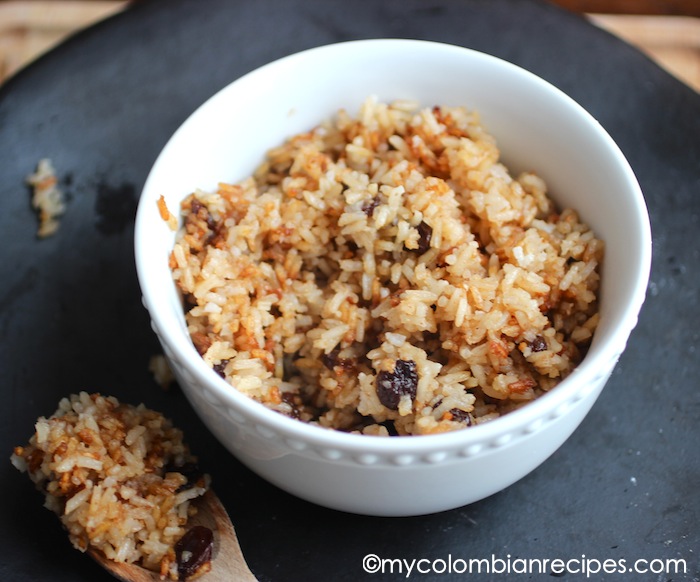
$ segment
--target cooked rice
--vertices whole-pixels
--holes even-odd
[[[514,177],[502,163],[494,138],[485,131],[476,112],[454,107],[417,108],[411,103],[383,104],[370,97],[354,119],[341,109],[335,118],[272,149],[253,176],[237,184],[221,183],[214,192],[196,191],[182,202],[183,223],[170,258],[173,276],[183,294],[188,328],[193,342],[208,365],[244,394],[283,414],[325,427],[374,435],[419,435],[454,430],[493,419],[539,397],[572,371],[586,351],[598,321],[599,268],[604,245],[571,209],[556,210],[543,180],[529,171]]]
[[[41,159],[35,172],[27,177],[27,182],[32,188],[32,206],[38,212],[39,222],[37,237],[44,238],[53,235],[58,229],[60,225],[58,217],[65,212],[65,203],[62,191],[58,188],[56,174],[50,159]]]
[[[159,413],[140,406],[121,405],[116,398],[82,392],[61,400],[58,410],[49,418],[39,417],[29,444],[15,449],[11,462],[21,471],[26,471],[31,479],[45,494],[45,506],[58,514],[74,546],[81,551],[91,548],[101,551],[106,557],[118,562],[136,563],[172,579],[179,580],[174,546],[185,533],[188,518],[194,511],[189,501],[204,494],[208,487],[208,477],[196,471],[196,460],[183,442],[181,431]]]
[[[148,367],[150,372],[151,372],[156,383],[165,390],[169,389],[174,382],[175,378],[166,358],[163,354],[158,354],[150,357]]]

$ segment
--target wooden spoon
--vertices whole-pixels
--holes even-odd
[[[203,496],[191,502],[199,510],[188,522],[188,529],[197,525],[205,526],[213,531],[214,545],[211,563],[211,570],[197,579],[203,582],[228,582],[234,580],[240,582],[258,582],[247,566],[244,558],[232,523],[223,505],[217,496],[210,490]],[[161,582],[160,574],[133,564],[116,562],[107,558],[97,550],[90,548],[88,552],[92,558],[119,580],[126,582]]]

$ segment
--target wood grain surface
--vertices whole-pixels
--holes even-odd
[[[696,90],[700,92],[700,18],[695,17],[700,11],[700,1],[696,0],[555,0],[554,3],[570,9],[586,13],[593,23],[613,33],[642,50],[663,67]],[[0,0],[0,83],[39,56],[75,32],[126,8],[129,0]],[[595,11],[606,13],[589,14]]]
[[[1,0],[0,5],[0,82],[5,80],[21,68],[74,33],[125,8],[128,2],[124,0],[27,0],[23,1]]]
[[[549,0],[572,11],[592,13],[631,14],[663,15],[700,16],[700,2],[696,0]]]

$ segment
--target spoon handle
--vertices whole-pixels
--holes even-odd
[[[239,544],[234,527],[220,499],[210,491],[205,494],[202,505],[207,505],[210,516],[206,516],[202,509],[193,520],[196,524],[196,519],[200,514],[204,518],[212,517],[211,524],[201,523],[213,529],[212,524],[218,529],[218,536],[215,530],[215,538],[219,543],[215,544],[211,571],[204,576],[202,582],[230,581],[235,580],[241,582],[258,582],[248,567]]]

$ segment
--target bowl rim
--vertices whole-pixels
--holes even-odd
[[[595,118],[571,97],[550,83],[528,70],[496,56],[466,47],[433,41],[399,38],[376,38],[340,42],[318,46],[284,56],[263,65],[232,81],[209,97],[189,114],[167,141],[150,170],[139,199],[134,234],[134,248],[138,279],[146,308],[167,353],[194,375],[200,389],[213,392],[218,399],[240,412],[248,422],[263,426],[286,438],[317,446],[332,447],[356,453],[391,454],[420,454],[442,449],[455,449],[492,441],[508,434],[528,432],[544,420],[544,424],[565,413],[568,408],[587,394],[585,388],[594,384],[611,371],[625,347],[645,299],[651,264],[651,230],[646,202],[633,170],[617,144]],[[314,425],[284,416],[247,397],[209,368],[184,334],[170,335],[161,325],[170,318],[163,316],[161,305],[150,291],[150,273],[143,259],[148,247],[141,242],[146,239],[147,219],[146,204],[154,204],[158,197],[151,184],[155,168],[162,163],[168,146],[199,111],[233,87],[265,74],[274,68],[306,58],[322,51],[349,51],[358,45],[377,50],[403,50],[420,47],[432,50],[458,52],[471,58],[485,60],[496,66],[507,68],[567,102],[572,111],[583,118],[615,159],[634,202],[634,220],[639,229],[641,244],[636,250],[638,258],[634,276],[634,291],[623,311],[614,317],[619,321],[605,340],[606,349],[599,349],[593,358],[589,352],[571,373],[551,390],[516,410],[486,423],[450,432],[399,438],[384,438],[343,432]]]

